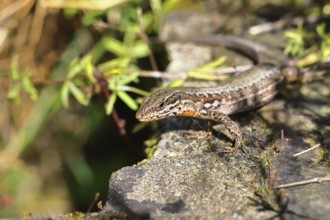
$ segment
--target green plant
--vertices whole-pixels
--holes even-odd
[[[92,94],[92,87],[99,87],[105,93],[106,99],[105,109],[107,114],[111,114],[115,103],[118,98],[122,100],[127,106],[133,110],[137,110],[138,106],[137,103],[128,92],[144,96],[150,93],[129,85],[132,82],[138,82],[139,72],[139,68],[136,64],[136,60],[150,55],[150,51],[146,41],[140,37],[146,32],[153,31],[158,27],[159,22],[164,12],[177,3],[174,1],[166,1],[162,4],[160,0],[152,0],[151,3],[152,12],[146,12],[139,16],[137,8],[133,4],[128,7],[121,7],[119,13],[122,16],[118,23],[118,30],[114,30],[106,32],[92,50],[82,58],[73,60],[67,72],[67,75],[61,89],[61,98],[62,102],[65,107],[69,107],[69,97],[70,93],[81,105],[88,105]],[[103,13],[94,11],[86,14],[83,20],[85,24],[92,24],[98,17],[103,15]],[[106,52],[110,52],[113,57],[109,60],[97,65],[97,59]],[[108,88],[109,92],[104,91]]]
[[[7,94],[7,98],[13,100],[19,101],[20,97],[21,97],[22,93],[26,93],[32,100],[36,100],[38,98],[38,94],[37,90],[31,80],[31,74],[28,70],[24,71],[23,72],[19,71],[18,62],[18,57],[16,56],[12,59],[11,66],[11,70],[9,75],[10,83],[9,90],[8,88]]]
[[[284,37],[288,40],[285,46],[284,53],[293,57],[297,58],[297,66],[305,66],[323,62],[330,56],[330,34],[327,32],[325,23],[321,23],[316,25],[315,31],[311,31],[304,29],[302,23],[298,24],[296,29],[284,31]],[[306,45],[310,45],[307,48]]]

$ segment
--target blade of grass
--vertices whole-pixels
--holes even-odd
[[[110,115],[113,109],[115,103],[117,99],[117,93],[113,92],[115,93],[112,93],[110,97],[105,106],[106,110],[106,114],[109,115]]]
[[[120,98],[127,106],[133,110],[137,110],[138,108],[137,104],[136,103],[133,98],[130,97],[126,92],[122,91],[117,91],[117,93]]]

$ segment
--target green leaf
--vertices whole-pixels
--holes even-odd
[[[67,74],[68,78],[72,79],[74,77],[79,73],[82,71],[82,67],[80,63],[80,62],[77,61],[79,60],[73,60],[72,63],[68,69],[68,73]]]
[[[136,123],[131,131],[132,133],[136,133],[142,130],[147,127],[149,123],[137,123],[137,125]]]
[[[302,55],[304,52],[304,38],[302,30],[299,29],[299,25],[297,28],[297,31],[288,31],[284,32],[284,35],[287,39],[287,43],[285,47],[284,52],[286,54],[290,54],[294,56]]]
[[[138,77],[139,76],[139,72],[135,71],[136,72],[133,72],[130,74],[121,75],[121,76],[118,81],[118,84],[121,85],[125,85],[130,83],[131,82],[135,81]]]
[[[121,86],[118,86],[117,89],[123,91],[133,92],[140,95],[145,96],[151,95],[149,94],[151,93],[137,88],[124,85]]]
[[[111,37],[107,36],[109,37],[104,37],[102,40],[103,44],[106,49],[107,50],[113,53],[119,57],[124,56],[127,48],[123,45],[123,43],[112,37]]]
[[[144,13],[142,17],[142,29],[146,32],[148,32],[148,29],[152,28],[152,25],[156,25],[156,27],[158,27],[156,20],[155,22],[155,18],[154,14],[150,13]],[[156,29],[154,30],[158,30],[158,28],[154,28]]]
[[[92,25],[103,13],[104,15],[104,11],[96,10],[89,10],[89,11],[87,10],[84,15],[82,19],[82,23],[86,26]]]
[[[95,82],[95,80],[93,76],[94,66],[92,62],[92,55],[90,54],[88,54],[86,55],[82,58],[80,63],[81,63],[82,68],[85,70],[87,78],[92,82]]]
[[[122,68],[118,67],[120,68],[114,68],[106,71],[102,71],[104,76],[115,75],[121,74],[124,70],[125,72],[125,70],[126,69]]]
[[[68,166],[70,169],[73,175],[76,179],[79,184],[87,186],[91,183],[94,178],[93,172],[91,168],[85,159],[83,155],[84,154],[74,154],[76,155],[72,155],[68,156],[65,158]]]
[[[122,91],[117,91],[117,93],[120,98],[127,106],[133,110],[137,110],[138,108],[137,104],[136,103],[126,92]]]
[[[131,60],[131,59],[126,57],[124,58],[119,58],[113,59],[109,61],[103,63],[99,65],[98,64],[98,68],[103,74],[105,76],[122,73],[124,70],[128,68]]]
[[[160,0],[150,0],[150,3],[152,10],[155,14],[163,12],[162,11],[162,5]]]
[[[194,71],[198,71],[202,72],[203,70],[203,72],[211,70],[216,68],[223,64],[224,64],[225,60],[226,62],[227,57],[226,56],[222,56],[218,58],[217,59],[202,66],[194,70]]]
[[[69,107],[69,87],[67,82],[65,83],[64,83],[61,89],[61,100],[64,107],[67,108]]]
[[[106,114],[109,115],[110,115],[112,111],[117,98],[117,94],[115,93],[116,92],[112,93],[109,99],[106,104],[105,109],[106,107]]]
[[[136,31],[133,30],[136,29],[137,25],[137,23],[132,23],[132,24],[128,26],[123,39],[123,45],[125,45],[126,49],[130,49],[131,48],[126,46],[130,45],[134,45],[132,44],[136,41],[137,37]],[[128,54],[127,52],[126,54]]]
[[[316,26],[316,31],[319,37],[320,36],[322,38],[326,38],[326,34],[325,30],[326,32],[326,27],[325,23],[322,23]]]
[[[301,34],[297,33],[298,32],[289,31],[285,31],[284,34],[285,37],[296,40],[296,41],[300,41],[302,37]]]
[[[109,79],[107,80],[108,84],[108,89],[112,91],[115,91],[117,88],[116,79],[114,78]]]
[[[78,9],[70,8],[65,8],[63,9],[65,18],[69,19],[73,19],[75,15],[78,15],[76,14],[80,11]]]
[[[11,73],[10,75],[12,80],[19,80],[19,76],[20,76],[18,69],[18,57],[17,55],[13,57],[11,64]]]
[[[7,93],[7,98],[10,99],[18,99],[19,97],[21,87],[20,86],[18,83],[16,83],[12,85]]]
[[[69,89],[71,93],[76,99],[79,103],[85,106],[87,106],[89,102],[87,98],[86,98],[84,94],[73,82],[69,81],[67,83]]]
[[[128,67],[129,63],[130,63],[131,59],[127,57],[119,57],[121,58],[116,58],[105,62],[99,65],[98,66],[98,67],[102,72],[107,70],[110,69],[120,67],[124,67],[124,68]]]
[[[30,75],[28,72],[24,74],[22,80],[22,88],[23,88],[25,92],[27,92],[32,100],[36,100],[38,97],[38,92],[34,86],[30,79]]]
[[[219,76],[218,75],[212,74],[206,72],[190,71],[188,73],[189,78],[190,77],[191,77],[203,80],[219,80]]]
[[[131,56],[135,58],[139,58],[148,56],[149,54],[149,49],[146,43],[142,41],[136,41],[132,49],[131,50]]]
[[[315,63],[320,61],[320,57],[318,53],[311,53],[309,54],[303,58],[296,62],[296,64],[298,67],[302,67],[307,65],[311,65]]]
[[[163,13],[167,13],[169,11],[173,10],[173,7],[174,9],[177,5],[181,4],[181,1],[173,0],[168,0],[164,2],[163,1],[162,9]]]
[[[171,87],[182,86],[182,84],[183,84],[185,80],[183,79],[176,79],[174,80],[173,80],[168,83],[164,86],[166,88]]]

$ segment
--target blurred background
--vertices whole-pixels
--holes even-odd
[[[75,210],[85,212],[98,210],[96,203],[100,201],[104,204],[107,198],[108,182],[111,174],[122,167],[135,164],[145,157],[143,142],[147,135],[132,133],[133,129],[137,122],[134,115],[137,108],[136,98],[148,94],[133,87],[137,80],[137,64],[150,68],[147,59],[149,49],[138,34],[143,29],[152,33],[154,29],[149,1],[71,1],[1,0],[0,5],[0,160],[0,217],[17,216],[42,213],[61,213]],[[149,12],[149,24],[139,27],[137,11],[138,6]]]
[[[157,36],[164,16],[173,9],[179,11],[188,9],[197,14],[206,9],[204,2],[208,2],[208,10],[215,13],[206,12],[207,22],[196,19],[190,23],[199,22],[203,29],[205,23],[210,23],[214,27],[205,29],[225,33],[242,34],[248,25],[257,24],[264,22],[265,26],[258,26],[256,31],[270,31],[284,28],[290,22],[290,30],[284,33],[286,40],[285,51],[288,55],[300,57],[301,61],[300,66],[309,65],[329,58],[330,52],[329,35],[325,24],[329,20],[330,9],[328,1],[244,1],[213,0],[207,1],[143,0],[0,0],[0,217],[25,216],[32,214],[63,213],[76,210],[82,212],[99,211],[97,204],[105,204],[107,197],[108,181],[112,173],[120,168],[138,163],[152,153],[156,138],[152,138],[151,126],[147,127],[137,122],[134,115],[143,97],[149,94],[151,87],[157,83],[152,73],[145,70],[163,70],[166,65],[167,59],[163,48],[148,43],[152,36]],[[309,24],[308,32],[302,29],[304,23]],[[304,43],[306,39],[312,39],[312,43]],[[189,20],[181,26],[190,25]],[[145,79],[139,76],[152,76]]]

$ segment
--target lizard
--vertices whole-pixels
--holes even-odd
[[[184,116],[210,120],[222,123],[228,131],[234,140],[233,148],[227,152],[234,154],[239,149],[244,146],[242,135],[239,125],[230,118],[229,115],[254,109],[266,104],[270,102],[278,92],[279,86],[284,80],[284,79],[295,71],[285,71],[282,67],[283,58],[274,55],[267,47],[250,40],[235,36],[227,35],[211,35],[209,36],[200,37],[187,40],[197,43],[203,43],[221,45],[233,49],[238,50],[251,58],[256,64],[249,69],[233,77],[224,85],[213,87],[175,87],[163,89],[154,92],[149,96],[144,98],[140,107],[136,113],[136,118],[140,121],[152,121],[174,116]]]

